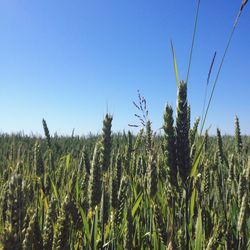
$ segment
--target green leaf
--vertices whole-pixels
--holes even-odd
[[[81,214],[82,219],[84,227],[84,231],[88,241],[89,243],[91,239],[89,228],[89,225],[87,219],[87,218],[84,211],[83,211],[82,207],[79,206],[79,210]]]
[[[176,81],[176,85],[178,88],[179,82],[178,68],[175,54],[175,53],[173,44],[171,39],[171,47],[173,59],[174,67]]]
[[[112,227],[111,222],[111,220],[109,220],[108,223],[105,228],[105,237],[104,238],[106,242],[106,240],[109,236],[111,231],[111,225]]]
[[[199,208],[198,213],[198,217],[196,223],[195,239],[195,245],[194,249],[197,250],[203,249],[202,248],[202,221],[201,208]]]
[[[190,203],[190,217],[189,221],[190,221],[189,228],[190,232],[192,228],[192,222],[194,214],[195,203],[196,197],[197,192],[195,188],[194,188],[192,192]]]
[[[141,201],[143,197],[143,192],[141,192],[138,196],[136,200],[134,206],[133,204],[132,213],[133,218],[136,212],[139,207]]]
[[[76,182],[76,187],[75,185],[76,191],[76,202],[80,201],[79,200],[79,178],[77,175]]]
[[[51,177],[49,176],[50,181],[52,186],[53,192],[57,200],[59,200],[59,198],[57,190],[55,185]]]
[[[202,150],[205,142],[205,138],[204,137],[202,144],[201,144],[199,149],[198,154],[197,154],[195,159],[191,170],[190,177],[195,177],[197,173],[197,169],[201,159],[202,154]]]
[[[95,210],[95,212],[94,213],[92,226],[91,231],[91,249],[92,249],[96,250],[97,248],[97,232],[98,216],[98,208],[96,205]]]
[[[66,168],[68,172],[70,162],[70,158],[71,156],[69,153],[66,157]]]

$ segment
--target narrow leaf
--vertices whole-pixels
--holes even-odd
[[[201,208],[199,208],[198,213],[198,217],[196,223],[195,239],[195,245],[194,249],[197,250],[203,249],[202,248],[202,221]]]
[[[141,192],[138,196],[132,209],[132,214],[133,218],[136,212],[139,207],[141,201],[143,197],[143,192]]]
[[[174,67],[176,82],[177,88],[179,84],[179,80],[178,69],[176,59],[175,53],[172,41],[171,39],[171,46],[173,59]]]
[[[79,206],[79,210],[81,215],[84,227],[84,231],[88,241],[89,243],[91,239],[89,228],[89,225],[87,219],[87,218],[82,208]]]

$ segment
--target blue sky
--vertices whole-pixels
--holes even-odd
[[[137,100],[137,88],[147,100],[151,121],[155,130],[161,127],[164,108],[166,103],[176,106],[176,88],[170,44],[172,38],[175,47],[180,77],[185,78],[186,74],[196,6],[198,1],[154,0],[77,0],[73,1],[45,0],[1,0],[0,7],[0,132],[9,132],[42,133],[42,118],[46,119],[51,133],[70,134],[74,127],[77,134],[86,134],[90,131],[99,132],[102,127],[102,120],[107,110],[114,115],[113,126],[114,131],[128,130],[128,123],[137,122],[134,117],[135,109],[131,101]],[[250,135],[250,100],[249,96],[250,86],[250,9],[247,5],[234,35],[231,46],[221,73],[209,113],[206,126],[212,125],[211,134],[218,127],[225,133],[233,133],[235,113],[239,116],[242,132]],[[200,14],[188,89],[188,96],[192,111],[192,120],[201,115],[207,74],[214,51],[218,51],[213,74],[215,73],[222,55],[230,32],[242,0],[201,0]]]

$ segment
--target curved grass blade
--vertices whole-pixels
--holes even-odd
[[[143,197],[143,192],[141,192],[138,196],[132,209],[132,216],[134,217],[135,214],[137,210],[138,209]]]
[[[195,239],[195,243],[194,248],[195,250],[199,250],[202,249],[202,243],[203,239],[202,234],[202,221],[201,208],[199,208],[198,213],[198,217],[196,222]]]
[[[175,53],[173,44],[171,39],[171,47],[173,59],[174,67],[176,81],[176,85],[178,88],[179,82],[178,68],[175,54]]]
[[[223,65],[228,51],[234,34],[235,30],[240,18],[240,15],[246,5],[248,1],[249,0],[244,0],[242,4],[240,10],[239,14],[238,14],[235,22],[232,29],[230,34],[224,51],[219,67],[215,78],[210,96],[207,107],[205,113],[205,114],[201,127],[201,133],[202,133],[205,123],[209,109],[209,108],[211,104],[212,98],[214,94],[215,88],[217,84],[221,71]]]
[[[79,206],[79,210],[81,215],[84,227],[85,236],[87,237],[88,242],[92,241],[91,240],[91,237],[89,229],[89,225],[87,219],[87,218],[82,208]]]
[[[207,96],[207,91],[210,80],[211,75],[212,71],[216,56],[217,52],[215,51],[212,61],[210,65],[210,66],[207,79],[205,90],[204,103],[203,101],[202,116],[201,123],[203,123],[203,119],[204,115],[205,107]]]

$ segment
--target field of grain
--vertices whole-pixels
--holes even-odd
[[[199,14],[200,0],[198,0],[186,77],[185,81],[180,81],[176,56],[172,40],[171,46],[177,91],[176,108],[168,104],[162,112],[162,126],[158,131],[153,131],[146,100],[138,90],[138,101],[133,102],[137,124],[129,124],[132,132],[112,133],[112,121],[117,118],[108,113],[104,116],[101,133],[96,135],[82,136],[65,136],[51,135],[49,129],[49,121],[42,120],[44,135],[39,136],[20,134],[0,134],[0,250],[95,250],[99,249],[116,250],[126,249],[173,250],[250,250],[250,137],[241,134],[239,117],[235,116],[233,123],[235,134],[227,137],[223,128],[217,128],[216,135],[210,135],[210,129],[205,127],[207,116],[222,68],[235,31],[242,13],[248,1],[243,0],[229,35],[215,74],[212,76],[216,55],[215,51],[209,70],[205,90],[204,104],[201,117],[194,120],[188,98],[188,85]],[[210,84],[210,75],[214,80]]]
[[[82,137],[77,136],[67,137],[52,136],[44,119],[43,123],[45,138],[39,138],[20,135],[0,135],[0,213],[0,245],[2,249],[42,249],[46,250],[67,249],[226,249],[250,249],[250,219],[249,215],[250,169],[249,149],[250,145],[250,137],[241,137],[239,119],[235,117],[235,136],[222,136],[218,128],[216,136],[209,137],[207,130],[202,137],[198,130],[199,118],[190,126],[190,108],[187,102],[187,86],[183,82],[178,85],[176,116],[171,106],[167,105],[164,112],[162,134],[153,133],[147,114],[145,99],[139,96],[139,103],[134,103],[138,110],[138,117],[141,124],[141,131],[135,135],[129,133],[113,134],[111,129],[113,117],[108,114],[104,117],[102,133],[96,136]]]

